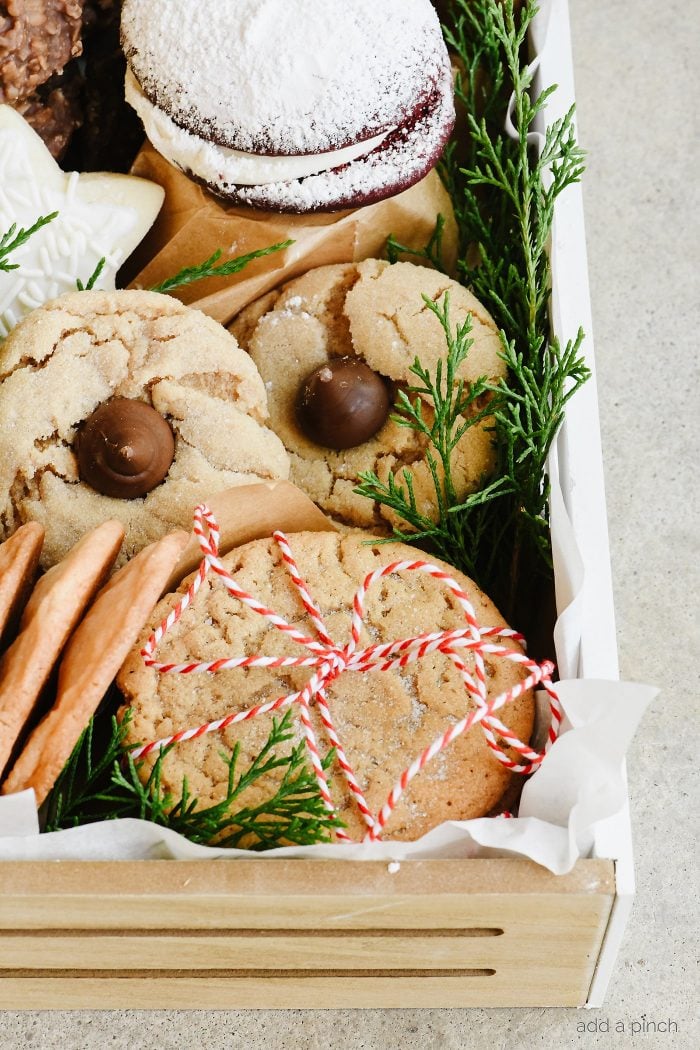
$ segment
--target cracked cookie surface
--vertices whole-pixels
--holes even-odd
[[[289,460],[280,440],[266,427],[267,405],[264,385],[251,359],[220,324],[168,296],[139,291],[82,292],[66,295],[36,310],[16,328],[0,349],[0,533],[5,538],[26,520],[37,520],[47,532],[41,561],[45,568],[60,560],[84,532],[111,517],[123,522],[126,532],[119,563],[175,527],[190,528],[192,507],[200,500],[231,486],[288,478]],[[175,455],[166,479],[143,498],[124,500],[101,495],[80,479],[74,443],[80,427],[99,405],[117,396],[146,401],[167,419],[175,435]]]
[[[344,672],[326,691],[339,737],[373,812],[378,811],[405,767],[446,728],[468,714],[473,705],[453,664],[445,657],[434,653],[397,671]],[[257,668],[188,675],[160,674],[145,665],[139,653],[149,634],[175,604],[174,594],[161,600],[118,676],[118,685],[132,713],[127,743],[148,742],[300,690],[313,672],[310,668]],[[478,725],[437,756],[411,783],[388,824],[385,838],[414,840],[445,820],[465,820],[485,815],[500,801],[513,776],[492,754]],[[157,660],[167,662],[211,661],[228,655],[300,656],[300,647],[230,595],[219,580],[209,575],[192,604],[158,647]],[[345,645],[349,638],[353,596],[366,575],[397,560],[415,559],[417,550],[401,543],[370,544],[365,534],[298,533],[290,537],[291,550],[335,644]],[[400,572],[386,577],[368,592],[359,647],[464,626],[464,615],[453,596],[438,580],[421,573]],[[176,745],[164,759],[162,787],[179,799],[184,778],[203,807],[225,798],[227,767],[220,756],[239,744],[238,774],[246,770],[265,742],[271,726],[270,714]],[[236,549],[222,559],[241,587],[309,636],[316,635],[274,542],[261,539]],[[329,778],[334,800],[350,836],[359,839],[367,828],[336,763]],[[485,662],[489,699],[527,677],[521,665],[490,655]],[[534,701],[530,691],[498,711],[500,719],[525,742],[533,731]],[[481,626],[500,626],[504,621],[490,600],[466,577],[435,559],[468,593]],[[280,772],[268,774],[237,800],[241,806],[257,806],[274,793]],[[321,753],[328,751],[328,742],[315,705],[310,711]],[[504,646],[521,652],[514,640],[498,639]],[[295,743],[303,739],[297,712]],[[152,757],[141,768],[147,778]],[[470,653],[464,663],[473,668]]]
[[[417,357],[432,374],[447,350],[442,326],[423,301],[424,293],[436,302],[449,291],[451,320],[455,327],[471,314],[473,345],[457,376],[471,384],[483,375],[493,381],[506,374],[497,327],[487,311],[468,290],[439,272],[412,264],[369,260],[356,264],[326,266],[313,270],[248,306],[230,326],[240,345],[249,352],[265,381],[270,409],[270,425],[283,441],[292,461],[290,479],[308,494],[328,515],[341,524],[387,530],[395,520],[391,510],[354,493],[360,471],[374,471],[384,483],[392,474],[401,482],[404,469],[410,470],[419,510],[433,520],[438,513],[433,483],[425,457],[427,439],[389,419],[373,438],[354,448],[338,451],[318,446],[304,435],[296,419],[295,404],[299,386],[312,371],[336,357],[358,357],[396,388],[415,381],[409,370]],[[452,470],[459,499],[476,490],[494,467],[494,455],[488,419],[468,429],[453,453]],[[432,406],[425,401],[425,419],[432,421]]]

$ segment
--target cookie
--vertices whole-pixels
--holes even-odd
[[[399,670],[342,673],[327,690],[328,702],[341,740],[371,809],[376,813],[406,766],[445,729],[473,709],[455,666],[445,657],[434,653]],[[313,672],[308,668],[257,668],[223,671],[211,674],[162,675],[145,665],[139,651],[149,635],[146,629],[124,665],[116,681],[134,717],[128,729],[130,743],[147,742],[277,698],[301,688]],[[487,814],[506,791],[512,774],[493,756],[478,725],[454,741],[415,778],[394,813],[386,831],[387,838],[415,839],[445,820],[463,820]],[[222,583],[211,575],[204,582],[196,598],[158,647],[157,660],[175,663],[216,659],[228,655],[306,656],[306,651],[228,594]],[[349,641],[353,596],[366,575],[399,559],[415,560],[416,550],[401,544],[368,544],[360,535],[329,533],[292,535],[289,542],[298,567],[323,615],[329,635],[340,646]],[[424,632],[464,627],[464,615],[452,594],[437,579],[422,573],[398,572],[383,579],[368,594],[359,647],[411,637]],[[163,762],[163,788],[179,798],[185,776],[191,793],[205,806],[225,798],[227,767],[219,755],[240,744],[239,771],[246,769],[267,738],[271,723],[269,714],[174,746]],[[222,560],[239,585],[302,631],[316,636],[274,541],[258,540],[234,550]],[[359,839],[366,828],[336,764],[330,778],[333,796],[350,837]],[[494,697],[523,679],[528,672],[508,659],[486,656],[488,697]],[[445,565],[441,566],[468,593],[480,625],[495,626],[503,622],[496,608],[472,581]],[[531,692],[500,710],[499,718],[526,742],[532,730],[534,703]],[[275,774],[270,774],[240,796],[241,805],[257,805],[274,792]],[[150,622],[155,627],[176,603],[171,594],[156,607]],[[329,746],[315,704],[310,710],[322,753]],[[514,640],[498,639],[508,648],[519,649]],[[152,756],[141,767],[146,778]],[[297,738],[302,738],[297,716]]]
[[[352,5],[336,0],[322,4],[300,0],[202,0],[195,5],[187,0],[124,0],[121,37],[127,58],[126,98],[140,116],[152,145],[170,162],[221,197],[239,204],[286,212],[333,211],[365,205],[400,192],[422,179],[437,163],[455,122],[450,64],[436,14],[428,0],[353,0]]]
[[[18,739],[34,712],[43,690],[66,642],[84,611],[107,576],[117,555],[124,535],[122,526],[117,521],[107,521],[99,527],[85,534],[60,564],[56,565],[40,578],[24,611],[20,624],[20,633],[0,661],[0,777],[12,753]]]
[[[69,60],[81,52],[80,36],[82,24],[83,0],[12,0],[1,10],[2,20],[0,27],[0,103],[14,102],[25,98],[54,74],[61,71]]]
[[[64,292],[75,291],[78,278],[86,285],[102,259],[102,269],[95,279],[94,288],[114,289],[117,272],[142,239],[156,218],[164,198],[164,189],[147,180],[119,174],[63,172],[30,124],[8,106],[0,106],[0,231],[5,232],[15,224],[17,230],[31,228],[39,217],[54,214],[54,218],[11,252],[11,269],[0,272],[0,339],[4,338],[29,313]]]
[[[136,557],[116,573],[100,592],[70,640],[59,665],[57,696],[52,709],[31,734],[16,762],[3,783],[0,793],[10,794],[33,787],[38,807],[45,800],[88,722],[93,715],[159,598],[172,571],[189,540],[187,532],[177,530],[141,551]]]
[[[111,293],[83,292],[65,296],[32,313],[7,339],[0,351],[0,531],[7,537],[23,521],[36,520],[47,530],[41,564],[48,566],[61,559],[84,531],[111,517],[121,521],[126,533],[119,564],[175,527],[190,528],[192,509],[200,499],[233,486],[287,477],[290,463],[279,439],[264,425],[267,409],[264,385],[251,359],[219,324],[168,296],[138,290]],[[106,485],[123,455],[128,458],[117,472],[121,487]],[[171,441],[169,465],[159,445]],[[165,476],[150,473],[156,460]]]
[[[30,522],[23,526],[8,540],[0,546],[0,642],[5,643],[7,636],[11,633],[28,598],[35,580],[44,537],[44,530],[38,523]]]
[[[270,424],[289,452],[291,463],[290,479],[307,493],[333,520],[348,526],[386,528],[395,521],[391,511],[354,492],[360,471],[374,470],[385,483],[391,474],[401,481],[405,470],[410,471],[419,510],[432,519],[437,516],[436,494],[425,457],[427,438],[388,419],[377,433],[356,446],[338,450],[313,441],[302,428],[297,409],[299,393],[309,374],[339,359],[348,358],[362,363],[386,381],[392,399],[398,388],[416,381],[409,370],[417,357],[432,374],[447,352],[443,328],[421,299],[424,293],[437,302],[449,290],[452,322],[455,326],[471,314],[473,345],[459,371],[459,378],[470,384],[483,375],[495,381],[506,373],[498,331],[488,312],[468,290],[438,272],[412,264],[368,260],[363,263],[320,267],[247,307],[229,327],[250,354],[265,381],[270,409]],[[494,452],[487,419],[467,430],[453,453],[452,474],[459,499],[477,489],[494,466]],[[426,421],[432,420],[432,407],[425,403]],[[337,412],[330,410],[327,415],[332,421]]]

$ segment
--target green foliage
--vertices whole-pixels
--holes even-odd
[[[435,269],[441,272],[445,271],[443,256],[443,237],[446,220],[442,214],[438,214],[434,231],[424,248],[420,249],[411,248],[399,243],[392,234],[387,240],[385,248],[388,260],[391,264],[397,263],[401,256],[406,256],[410,259],[426,262]]]
[[[425,455],[435,490],[438,512],[436,522],[421,512],[415,498],[411,472],[407,469],[397,477],[390,475],[386,484],[373,472],[362,472],[359,477],[360,483],[356,491],[393,509],[408,526],[409,530],[395,529],[393,538],[409,542],[424,541],[443,558],[474,575],[478,566],[470,561],[474,538],[471,534],[469,512],[491,500],[509,483],[503,476],[485,486],[465,503],[459,500],[452,474],[452,455],[467,431],[493,413],[493,388],[484,377],[469,385],[457,377],[474,341],[470,337],[471,315],[453,331],[450,319],[449,291],[441,301],[435,302],[427,296],[423,297],[427,308],[433,312],[443,328],[447,347],[446,360],[438,362],[434,376],[430,374],[417,358],[410,370],[417,382],[398,392],[394,422],[422,435],[427,443]]]
[[[417,361],[412,371],[421,380],[423,397],[437,406],[434,432],[429,433],[419,417],[420,407],[399,394],[397,409],[405,424],[429,438],[428,462],[435,485],[439,514],[435,524],[418,513],[408,472],[384,485],[375,475],[363,474],[358,491],[396,510],[407,526],[395,530],[396,538],[418,540],[470,575],[491,594],[506,616],[513,616],[518,591],[523,592],[533,577],[552,577],[548,516],[549,481],[546,474],[546,459],[563,418],[566,402],[590,376],[580,351],[584,336],[581,331],[562,348],[549,334],[551,271],[547,250],[557,197],[583,175],[583,154],[576,143],[572,110],[545,128],[540,152],[534,151],[530,138],[534,119],[543,111],[554,86],[532,97],[532,74],[526,60],[526,36],[537,7],[529,0],[515,17],[512,0],[453,0],[445,35],[460,64],[456,93],[467,111],[468,133],[451,141],[440,170],[452,197],[460,233],[459,269],[462,280],[489,309],[499,327],[507,377],[495,384],[480,380],[471,393],[460,387],[452,397],[438,394],[455,359],[464,353],[464,331],[451,332],[448,303],[435,311],[446,333],[447,353],[445,374],[427,375]],[[445,454],[461,428],[473,425],[489,413],[497,460],[496,470],[477,492],[459,501],[446,466]],[[514,138],[504,130],[510,97]],[[485,394],[488,409],[474,415],[473,406]],[[422,253],[427,259],[434,246],[432,241]],[[466,402],[467,415],[463,419],[459,400]]]
[[[154,286],[149,290],[162,293],[169,293],[177,288],[189,285],[207,278],[229,276],[240,272],[254,260],[264,257],[291,246],[295,241],[289,240],[245,254],[216,265],[222,254],[222,250],[217,250],[209,258],[198,264],[184,268],[175,275]]]
[[[462,258],[461,268],[465,281],[486,304],[509,337],[522,343],[522,349],[533,361],[542,352],[548,329],[548,307],[551,275],[547,247],[552,225],[556,200],[567,187],[581,180],[584,156],[576,142],[572,110],[546,127],[541,149],[535,153],[528,139],[534,122],[557,87],[551,85],[534,98],[531,94],[533,75],[522,57],[527,30],[537,8],[530,2],[524,6],[519,24],[515,23],[511,1],[501,5],[494,0],[479,0],[474,12],[482,5],[487,9],[491,31],[500,45],[506,82],[513,95],[511,119],[517,135],[513,139],[503,131],[495,135],[486,118],[469,113],[471,161],[454,176],[455,185],[462,183],[457,199],[463,236],[475,247],[474,261]]]
[[[95,283],[99,278],[104,268],[106,260],[103,256],[98,262],[93,272],[85,285],[79,277],[76,281],[76,286],[78,291],[88,291],[93,290]]]
[[[12,252],[24,245],[33,235],[56,218],[59,212],[54,212],[45,216],[40,216],[32,226],[27,229],[21,228],[18,231],[16,222],[0,237],[0,272],[8,272],[18,268],[19,264],[10,263],[8,259]]]
[[[129,817],[148,820],[177,832],[202,845],[215,841],[220,847],[242,847],[260,851],[288,844],[304,845],[330,841],[332,829],[343,825],[327,813],[312,769],[306,763],[304,742],[290,749],[285,747],[293,737],[293,716],[290,709],[280,718],[274,718],[266,743],[247,769],[238,773],[240,746],[236,744],[231,755],[220,753],[228,769],[226,797],[216,805],[202,806],[184,779],[178,799],[163,789],[163,767],[172,745],[161,750],[146,777],[143,760],[134,760],[124,744],[131,715],[128,710],[121,722],[112,716],[108,741],[98,743],[93,719],[80,737],[47,802],[45,831],[52,831],[98,821]],[[257,806],[236,806],[243,793],[263,777],[276,770],[284,771],[273,794]],[[324,769],[331,765],[335,754],[331,750],[324,759]]]

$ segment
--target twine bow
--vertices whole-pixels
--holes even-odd
[[[306,635],[241,588],[219,558],[219,526],[207,505],[199,505],[194,512],[194,531],[204,558],[188,590],[151,635],[141,652],[146,665],[163,674],[217,673],[236,668],[310,667],[314,671],[305,686],[299,691],[135,748],[131,754],[135,760],[174,743],[189,740],[297,704],[309,756],[327,812],[336,815],[310,715],[310,704],[314,701],[340,768],[368,829],[363,841],[376,841],[412,779],[438,754],[464,733],[479,723],[489,748],[501,763],[512,771],[527,774],[538,766],[557,736],[562,716],[559,702],[550,679],[555,666],[549,660],[539,665],[521,652],[489,640],[498,636],[522,643],[523,637],[508,627],[480,627],[468,596],[444,570],[422,559],[397,561],[369,573],[353,598],[349,642],[338,646],[329,635],[321,613],[301,575],[284,533],[273,534],[292,582],[315,629],[316,637]],[[433,740],[402,773],[379,813],[373,814],[337,733],[326,693],[329,685],[343,673],[398,670],[438,651],[452,662],[476,708]],[[304,649],[303,656],[237,656],[180,664],[156,662],[155,653],[162,639],[190,606],[210,570],[218,576],[230,594]],[[366,596],[372,586],[387,576],[402,572],[422,572],[441,582],[452,593],[464,613],[465,626],[359,648]],[[544,751],[534,751],[496,717],[498,710],[539,684],[549,695],[551,722]],[[529,673],[526,678],[489,701],[484,659],[486,654],[525,666]],[[524,761],[513,761],[497,740],[497,736]],[[352,841],[341,828],[336,828],[337,840]],[[464,657],[473,654],[473,671],[467,667]]]

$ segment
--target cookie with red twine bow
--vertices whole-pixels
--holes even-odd
[[[466,588],[442,565],[414,556],[394,560],[367,574],[353,596],[348,640],[343,645],[332,639],[319,602],[312,596],[286,537],[280,531],[273,535],[290,583],[315,631],[313,636],[264,604],[240,584],[219,556],[219,528],[208,508],[202,504],[195,511],[194,528],[204,559],[189,585],[141,649],[142,664],[163,676],[217,676],[235,669],[267,669],[278,674],[307,667],[311,673],[302,687],[272,700],[246,707],[131,749],[132,758],[139,759],[170,745],[200,738],[294,706],[321,795],[330,814],[339,812],[331,790],[338,784],[323,766],[320,733],[334,749],[337,768],[364,823],[364,841],[377,841],[415,776],[478,726],[484,738],[480,750],[488,767],[471,772],[488,779],[498,769],[527,775],[539,765],[557,735],[562,713],[551,680],[553,664],[533,662],[522,650],[522,636],[506,626],[481,626]],[[448,723],[405,767],[377,810],[368,803],[367,776],[358,772],[338,727],[338,714],[328,693],[347,675],[407,673],[436,654],[450,662],[468,702],[468,713],[441,719]],[[156,660],[158,648],[191,606],[197,612],[196,595],[211,572],[231,596],[300,648],[299,655],[236,655],[175,663]],[[450,606],[462,613],[463,626],[427,632],[361,646],[368,592],[383,580],[407,580],[413,574],[432,578],[452,599]],[[538,685],[548,693],[552,721],[545,749],[535,750],[498,717],[497,711],[517,706]],[[467,779],[460,785],[450,776],[450,799],[431,825],[480,813],[462,813],[459,803],[460,787],[467,791]],[[368,539],[322,533],[295,537],[295,543],[355,543],[360,550]],[[509,687],[495,692],[490,680],[500,681],[495,662],[509,665]],[[389,550],[413,555],[411,548],[393,544]],[[339,826],[335,837],[340,841],[353,841]],[[119,681],[124,690],[126,664]],[[482,607],[494,609],[483,595]],[[467,759],[474,764],[473,745]],[[404,613],[410,619],[411,602]],[[491,808],[492,798],[483,811]]]

